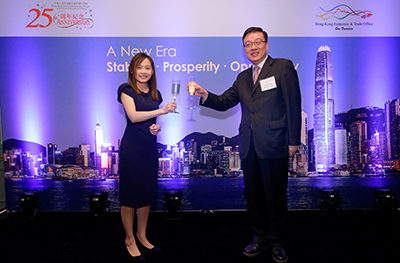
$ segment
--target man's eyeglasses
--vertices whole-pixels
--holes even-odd
[[[245,48],[251,48],[252,45],[256,46],[254,47],[259,47],[263,44],[261,43],[266,43],[266,41],[257,40],[253,42],[246,42],[244,45]]]

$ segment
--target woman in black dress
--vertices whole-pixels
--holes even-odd
[[[144,257],[140,254],[133,232],[134,215],[136,211],[137,218],[137,227],[136,236],[144,249],[156,251],[160,249],[151,244],[146,237],[146,230],[150,207],[150,204],[156,200],[157,196],[157,181],[158,167],[157,134],[161,129],[155,120],[158,116],[169,113],[176,108],[176,102],[169,102],[164,108],[158,109],[162,99],[160,92],[157,90],[154,63],[151,57],[144,53],[139,53],[132,58],[130,64],[128,82],[121,85],[118,90],[118,101],[122,103],[127,117],[127,125],[120,146],[120,191],[121,217],[126,235],[125,244],[129,253],[135,260],[144,261]]]

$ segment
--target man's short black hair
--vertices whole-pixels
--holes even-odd
[[[268,35],[262,28],[258,27],[249,27],[244,33],[242,39],[243,44],[244,44],[244,40],[247,34],[254,32],[262,32],[264,36],[266,42],[268,42]]]

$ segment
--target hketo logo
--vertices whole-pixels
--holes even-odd
[[[322,18],[324,20],[329,20],[330,18],[334,18],[338,20],[343,20],[349,17],[359,17],[363,19],[368,18],[372,16],[372,12],[368,10],[353,10],[350,6],[343,4],[334,7],[329,10],[324,10],[324,9],[320,7],[320,9],[325,13],[321,14],[315,16]]]

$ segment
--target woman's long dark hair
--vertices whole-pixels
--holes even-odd
[[[148,82],[149,88],[150,88],[151,96],[153,100],[158,100],[157,86],[156,75],[154,64],[154,62],[150,56],[144,53],[137,53],[132,59],[129,66],[129,70],[128,83],[133,87],[137,94],[140,94],[140,90],[138,88],[136,84],[135,74],[138,67],[142,62],[144,60],[147,58],[150,62],[153,70],[153,73],[151,77]]]

